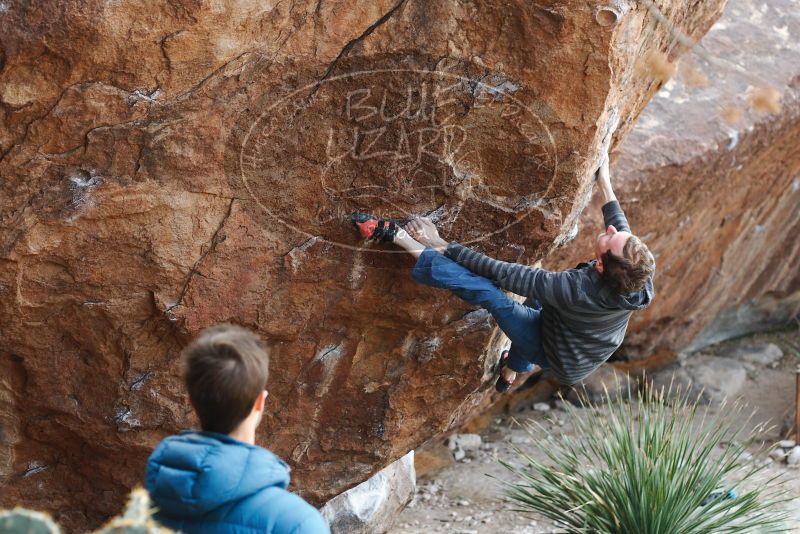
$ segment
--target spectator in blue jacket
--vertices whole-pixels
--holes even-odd
[[[255,445],[255,432],[264,412],[269,359],[257,336],[245,329],[230,325],[221,325],[204,330],[183,352],[184,378],[192,405],[199,418],[202,432],[186,431],[162,440],[149,458],[146,470],[145,484],[157,509],[156,519],[166,527],[189,534],[257,533],[262,534],[325,534],[331,531],[318,511],[298,496],[286,490],[290,479],[288,465],[271,452]]]

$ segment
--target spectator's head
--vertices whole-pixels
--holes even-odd
[[[627,232],[618,232],[614,226],[610,226],[596,238],[595,251],[597,259],[597,269],[601,274],[605,283],[617,294],[626,294],[642,290],[655,269],[655,260],[648,248],[639,238]]]
[[[244,423],[254,432],[263,414],[268,374],[269,358],[258,337],[254,333],[237,326],[225,324],[205,329],[183,352],[184,378],[191,402],[198,416],[203,430],[230,435]]]

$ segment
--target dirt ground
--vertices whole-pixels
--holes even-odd
[[[442,532],[468,534],[507,532],[518,534],[532,534],[556,532],[552,524],[540,516],[512,511],[516,506],[503,500],[498,480],[513,480],[513,475],[499,463],[498,459],[518,464],[512,445],[516,445],[538,459],[544,460],[545,456],[536,446],[535,440],[518,423],[537,421],[547,428],[563,431],[568,435],[574,431],[559,401],[550,400],[551,410],[544,412],[527,408],[518,413],[495,417],[488,428],[481,433],[482,443],[480,449],[467,452],[465,458],[431,477],[419,479],[415,500],[402,512],[391,534]],[[795,393],[795,370],[800,363],[800,329],[793,328],[778,332],[757,335],[723,343],[702,351],[709,355],[726,355],[737,347],[748,344],[771,342],[782,348],[784,355],[780,361],[769,366],[749,365],[747,381],[738,395],[756,414],[747,429],[752,429],[754,423],[764,423],[772,428],[759,434],[748,448],[752,462],[768,463],[765,475],[782,474],[792,501],[786,506],[791,518],[790,529],[800,534],[800,469],[773,462],[768,456],[769,448],[785,436],[779,434],[787,419],[793,416]],[[713,406],[712,411],[721,409]]]

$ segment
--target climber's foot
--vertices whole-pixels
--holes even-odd
[[[512,387],[516,377],[516,372],[507,367],[507,363],[509,355],[509,350],[504,350],[501,354],[501,358],[498,364],[499,375],[495,384],[496,391],[503,393],[508,391]]]
[[[443,249],[447,247],[449,243],[445,240],[441,238],[435,225],[428,217],[417,217],[405,225],[404,228],[413,239],[428,247]]]
[[[516,378],[517,374],[516,372],[507,367],[504,367],[501,372],[501,376],[503,376],[504,380],[513,384]]]
[[[369,241],[394,242],[400,228],[395,220],[381,219],[371,214],[359,212],[354,212],[351,216],[351,220],[363,238]]]

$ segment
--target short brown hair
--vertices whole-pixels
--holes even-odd
[[[259,338],[253,333],[243,328],[228,324],[206,328],[182,353],[184,369],[184,380],[193,406],[198,415],[203,430],[225,434],[232,432],[251,412],[256,399],[266,386],[268,375],[269,358]]]
[[[610,250],[602,255],[603,267],[602,277],[605,283],[617,294],[625,294],[640,291],[645,287],[647,281],[655,271],[655,260],[647,246],[637,237],[632,235],[627,241],[623,249],[623,257],[613,255]]]

